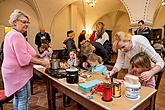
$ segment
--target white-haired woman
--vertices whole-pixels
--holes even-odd
[[[13,26],[12,30],[7,33],[4,40],[4,45],[3,50],[4,54],[4,58],[2,66],[2,73],[4,84],[5,90],[5,94],[7,97],[12,95],[13,94],[14,94],[13,107],[14,110],[28,110],[28,106],[29,88],[29,81],[33,74],[33,63],[36,64],[40,64],[46,67],[48,67],[50,63],[46,60],[41,60],[35,57],[36,56],[36,52],[32,46],[28,43],[23,35],[24,32],[26,32],[30,23],[29,21],[29,17],[23,12],[19,10],[14,10],[10,16],[9,23]]]
[[[138,53],[143,52],[148,55],[152,62],[155,63],[150,70],[146,71],[145,71],[140,75],[140,79],[146,81],[148,81],[153,75],[162,70],[164,66],[164,62],[162,58],[160,56],[154,49],[150,44],[149,42],[144,36],[140,35],[132,35],[128,33],[124,32],[117,32],[114,38],[113,49],[114,51],[118,51],[118,56],[115,64],[112,70],[108,72],[107,73],[107,77],[109,77],[109,75],[112,75],[120,71],[121,67],[122,68],[128,69],[128,73],[131,67],[130,62],[130,61],[132,57]]]

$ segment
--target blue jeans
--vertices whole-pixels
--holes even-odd
[[[13,110],[28,110],[28,98],[30,94],[30,82],[28,82],[24,85],[26,86],[24,86],[16,92],[15,92],[14,96],[13,105]]]

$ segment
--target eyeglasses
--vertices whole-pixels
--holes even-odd
[[[30,22],[28,21],[23,20],[19,19],[17,20],[24,24],[30,24]]]

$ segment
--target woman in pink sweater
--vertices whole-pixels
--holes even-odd
[[[30,23],[29,21],[29,17],[23,12],[19,10],[14,10],[10,16],[9,22],[13,27],[13,29],[6,34],[4,41],[4,49],[3,47],[4,54],[4,58],[2,66],[2,73],[4,84],[5,90],[5,94],[7,97],[12,95],[13,93],[14,95],[13,108],[15,110],[28,110],[28,105],[29,87],[29,81],[33,74],[33,63],[38,64],[40,64],[46,67],[50,65],[49,61],[42,59],[44,60],[41,60],[35,57],[36,56],[36,52],[32,46],[28,43],[23,35],[24,32],[26,32]]]

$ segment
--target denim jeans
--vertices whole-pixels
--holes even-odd
[[[28,98],[30,94],[30,82],[28,82],[24,85],[26,86],[24,86],[16,92],[15,92],[14,96],[13,105],[13,110],[28,110]]]

